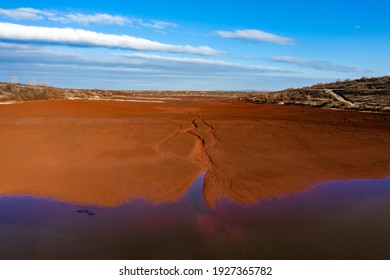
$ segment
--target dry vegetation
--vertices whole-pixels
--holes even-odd
[[[0,83],[0,102],[13,101],[23,101],[42,100],[72,98],[92,98],[97,96],[106,97],[112,96],[107,91],[91,90],[67,89],[53,87],[45,85],[18,84],[4,83]]]
[[[63,90],[57,88],[46,86],[30,85],[18,84],[0,83],[0,102],[15,101],[27,101],[49,99],[61,99],[65,97]]]
[[[353,80],[338,81],[334,83],[318,84],[310,87],[306,87],[298,89],[287,89],[282,91],[274,92],[251,93],[241,98],[242,100],[260,103],[266,103],[287,104],[308,106],[333,108],[353,110],[374,111],[390,112],[390,76],[376,78],[364,78]]]
[[[332,89],[336,93],[342,95],[357,105],[365,106],[369,108],[378,106],[379,107],[388,107],[390,110],[390,76],[384,76],[386,77],[374,78],[363,78],[356,80],[352,80],[340,81],[335,83],[327,84],[320,84],[312,87],[318,89],[325,88]]]
[[[390,112],[390,76],[376,78],[363,78],[355,80],[338,81],[334,83],[322,84],[296,89],[287,89],[282,91],[272,92],[227,92],[205,91],[126,91],[88,89],[75,89],[57,88],[44,85],[29,85],[14,83],[0,83],[0,102],[15,101],[23,101],[53,99],[107,99],[124,100],[134,98],[146,98],[189,97],[212,97],[237,98],[243,101],[262,103],[293,105],[367,111],[373,111]]]
[[[236,98],[244,93],[236,92],[199,91],[152,91],[122,90],[109,90],[87,89],[77,89],[57,88],[49,86],[13,83],[0,83],[0,102],[15,101],[49,100],[50,99],[124,99],[122,100],[133,98],[142,97],[146,98],[151,97],[182,97],[186,96],[197,97],[221,97]]]

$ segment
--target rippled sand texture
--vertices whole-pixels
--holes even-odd
[[[249,203],[259,199],[278,197],[300,191],[320,182],[337,179],[364,178],[382,178],[390,173],[390,115],[326,110],[322,109],[253,104],[230,100],[193,102],[189,99],[175,103],[141,103],[73,100],[32,102],[0,106],[0,195],[28,195],[53,198],[66,202],[113,206],[138,198],[158,204],[178,200],[202,171],[206,171],[203,196],[212,207],[217,200],[225,198],[242,203]]]

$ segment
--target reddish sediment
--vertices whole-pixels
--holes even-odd
[[[211,206],[219,199],[228,199],[241,203],[252,203],[259,199],[275,198],[301,191],[321,182],[338,179],[382,178],[390,174],[390,115],[287,106],[261,105],[225,99],[194,101],[189,98],[185,102],[169,103],[147,103],[71,100],[29,102],[0,106],[0,195],[27,195],[52,198],[67,202],[108,206],[115,206],[134,199],[144,199],[157,204],[179,199],[201,172],[206,171],[204,186],[204,197]]]

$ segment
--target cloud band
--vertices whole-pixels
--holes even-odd
[[[31,26],[9,23],[0,23],[0,40],[19,41],[34,43],[40,43],[83,46],[96,47],[114,48],[138,50],[167,52],[186,53],[205,55],[216,55],[222,52],[213,49],[207,46],[202,46],[196,47],[185,45],[178,45],[166,44],[141,38],[125,35],[120,35],[100,33],[81,29],[44,27],[36,26]]]

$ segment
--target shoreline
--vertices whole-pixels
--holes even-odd
[[[383,114],[366,114],[359,112],[324,110],[313,108],[251,104],[233,100],[179,103],[141,103],[70,100],[20,103],[0,108],[1,126],[0,134],[1,162],[0,174],[3,179],[1,194],[24,194],[53,197],[63,201],[112,206],[136,198],[144,198],[158,204],[176,200],[184,194],[198,174],[207,169],[204,186],[204,195],[208,204],[213,206],[216,200],[227,199],[244,204],[249,204],[255,200],[283,196],[301,191],[321,182],[338,179],[380,178],[389,175],[390,165],[390,116]]]

